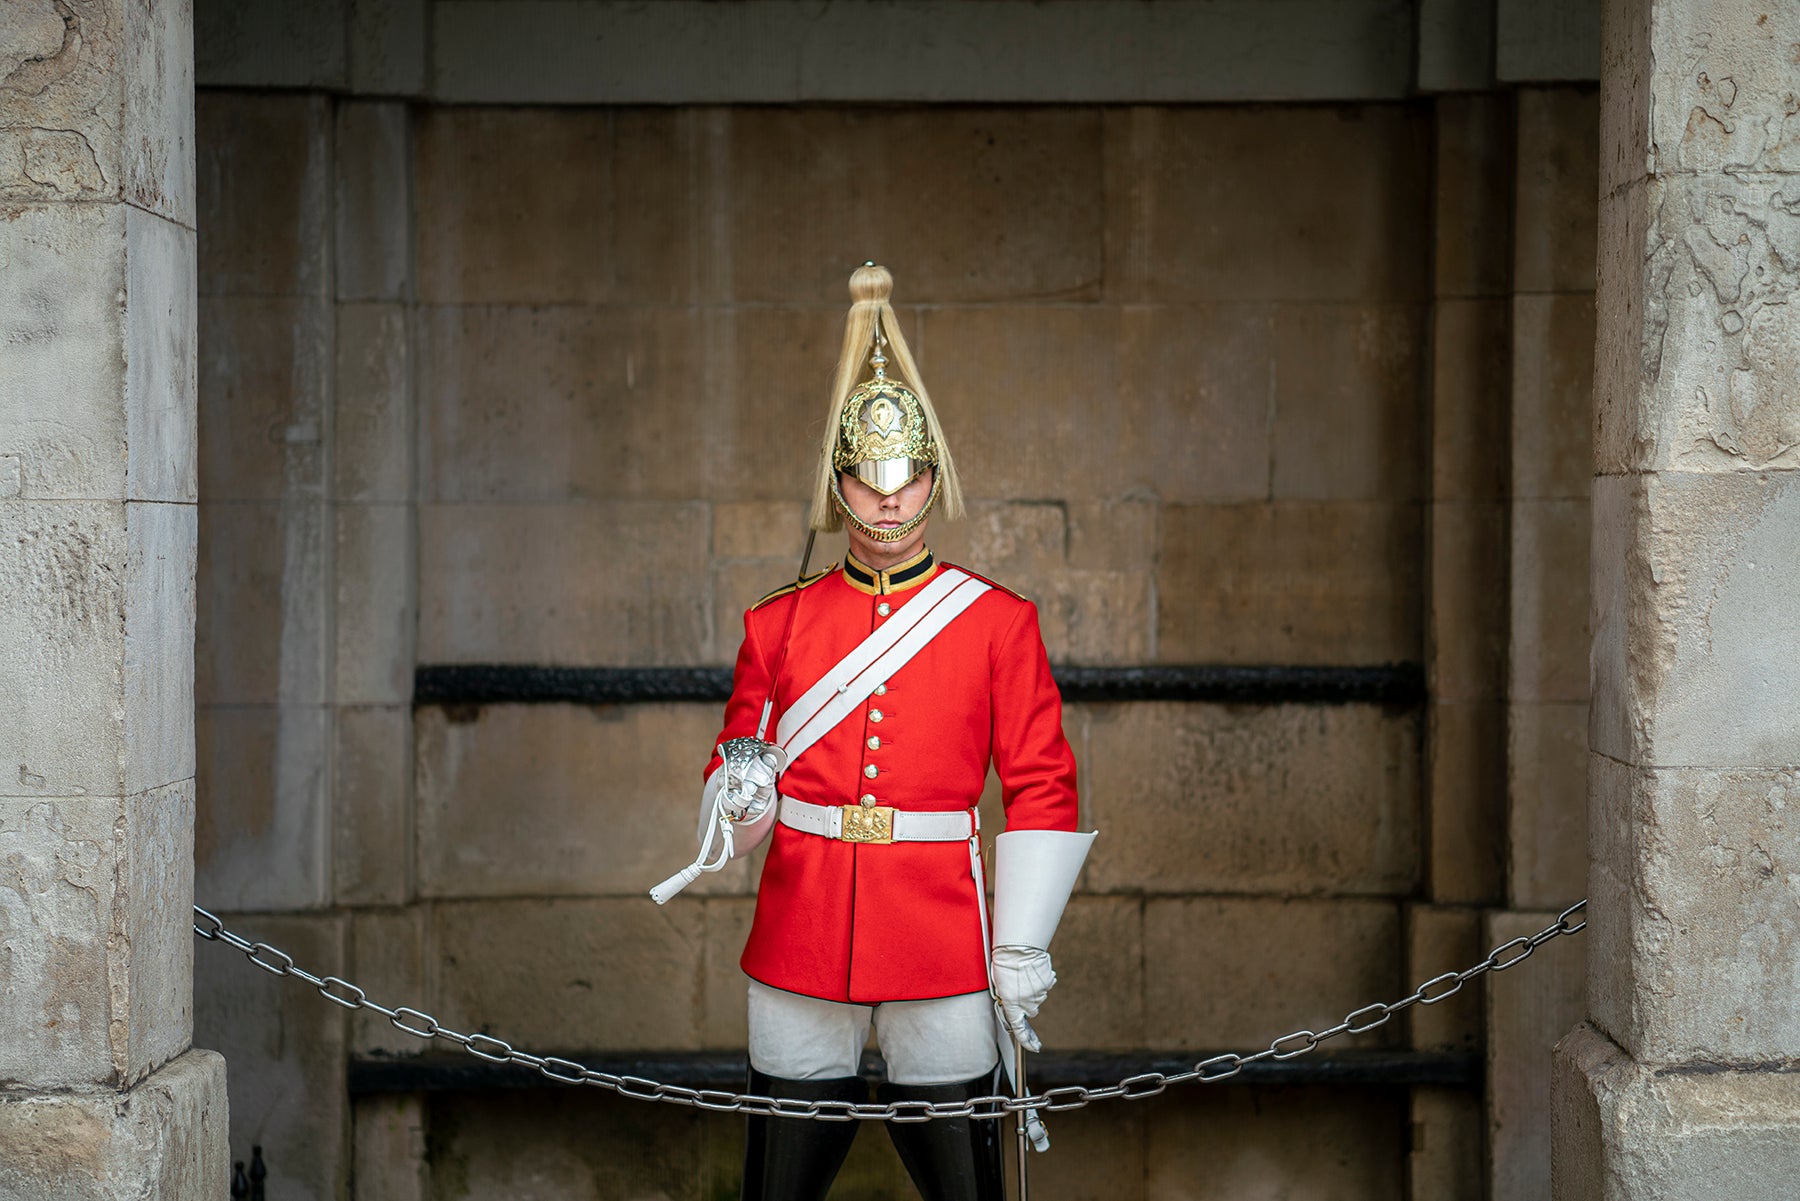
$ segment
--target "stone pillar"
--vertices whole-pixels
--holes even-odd
[[[1800,1168],[1800,1014],[1793,988],[1800,971],[1800,913],[1793,886],[1800,863],[1800,523],[1800,207],[1800,121],[1794,117],[1800,8],[1746,0],[1608,0],[1604,32],[1593,539],[1593,694],[1590,726],[1589,1019],[1558,1046],[1554,1100],[1556,1197],[1565,1201],[1661,1197],[1789,1198]]]
[[[193,653],[195,545],[195,264],[191,9],[129,0],[25,0],[0,7],[0,699],[0,1198],[218,1198],[229,1180],[223,1061],[190,1047],[192,1010]]]

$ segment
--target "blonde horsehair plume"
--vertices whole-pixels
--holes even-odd
[[[937,447],[940,501],[939,508],[947,519],[960,519],[965,511],[960,483],[943,426],[939,421],[889,301],[893,284],[891,274],[881,265],[868,264],[855,269],[850,280],[851,305],[835,377],[831,404],[823,436],[820,465],[813,493],[810,528],[831,533],[844,527],[830,487],[836,472],[833,461],[844,401],[869,372],[869,361],[878,321],[888,343],[887,353],[894,362],[899,379],[916,394]]]

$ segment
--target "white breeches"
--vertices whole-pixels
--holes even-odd
[[[827,1079],[856,1075],[872,1024],[892,1083],[904,1085],[946,1084],[966,1081],[992,1070],[997,1062],[994,1007],[990,994],[985,991],[925,1000],[887,1002],[871,1006],[822,1000],[782,991],[751,980],[748,998],[748,1035],[750,1064],[765,1075],[792,1080]]]

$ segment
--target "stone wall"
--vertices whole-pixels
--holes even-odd
[[[693,801],[718,710],[707,704],[416,706],[415,664],[728,665],[747,602],[791,576],[852,264],[872,256],[895,270],[899,308],[966,474],[971,519],[932,530],[939,551],[1036,599],[1053,661],[1064,664],[1422,665],[1428,704],[1072,703],[1065,721],[1082,767],[1084,823],[1103,831],[1057,943],[1060,984],[1039,1027],[1053,1050],[1248,1050],[1466,963],[1580,891],[1563,850],[1579,833],[1584,676],[1555,666],[1586,635],[1563,576],[1586,496],[1543,460],[1586,434],[1583,252],[1591,266],[1592,92],[1550,89],[1407,103],[1200,107],[481,108],[210,90],[200,96],[201,485],[199,883],[201,902],[378,996],[542,1050],[728,1050],[742,1046],[743,981],[734,964],[749,918],[755,863],[709,877],[661,911],[643,890],[689,858]],[[519,1196],[528,1177],[556,1196],[722,1195],[734,1180],[738,1123],[594,1098],[469,1092],[348,1098],[345,1060],[420,1052],[419,1042],[205,947],[196,964],[198,1026],[233,1069],[235,1147],[262,1141],[285,1196]],[[1487,1087],[1229,1086],[1060,1118],[1042,1196],[1392,1196],[1523,1197],[1513,1166],[1547,1164],[1547,1135],[1487,1134],[1573,1019],[1533,1017],[1580,974],[1578,954],[1553,944],[1520,996],[1460,997],[1358,1040],[1362,1046],[1496,1056]],[[905,1196],[896,1159],[870,1131],[853,1158],[845,1195]],[[1301,1137],[1330,1153],[1287,1155]]]

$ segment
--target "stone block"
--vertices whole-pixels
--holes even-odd
[[[1044,1116],[1054,1150],[1046,1157],[1033,1156],[1029,1169],[1030,1194],[1046,1201],[1150,1201],[1147,1189],[1147,1133],[1152,1107],[1107,1104]],[[1009,1119],[1002,1123],[1003,1157],[1007,1188],[1003,1195],[1015,1195],[1017,1162],[1015,1126]],[[896,1181],[896,1196],[911,1197],[907,1181]]]
[[[744,616],[749,607],[773,590],[793,581],[794,564],[780,558],[725,563],[714,567],[710,578],[715,609],[712,660],[720,664],[733,664],[741,646],[744,632]],[[818,570],[843,559],[840,547],[838,554],[823,556],[812,570]]]
[[[1638,1061],[1647,1064],[1780,1062],[1800,1037],[1800,1011],[1788,1003],[1786,991],[1795,960],[1791,880],[1800,857],[1800,825],[1793,817],[1800,779],[1795,769],[1640,768],[1591,755],[1589,788],[1594,867],[1590,874],[1591,948],[1590,1015]]]
[[[201,704],[317,704],[327,699],[327,565],[330,507],[320,502],[293,502],[200,505],[195,644],[195,693]]]
[[[1512,507],[1511,644],[1509,649],[1508,692],[1514,699],[1530,701],[1585,701],[1588,693],[1588,595],[1581,583],[1589,578],[1590,505],[1586,500],[1517,500]]]
[[[1353,502],[1293,503],[1241,505],[1168,505],[1162,510],[1157,578],[1158,612],[1157,655],[1161,662],[1359,664],[1417,661],[1421,653],[1419,575],[1420,515],[1416,506]]]
[[[1260,1089],[1194,1086],[1197,1091],[1162,1099],[1147,1111],[1148,1197],[1172,1201],[1195,1201],[1219,1196],[1292,1201],[1383,1201],[1404,1195],[1404,1155],[1407,1103],[1402,1090],[1290,1087]],[[1305,1154],[1292,1153],[1291,1147],[1308,1147]]]
[[[201,296],[328,296],[330,274],[330,99],[322,94],[205,91],[196,98],[196,130],[199,188],[198,289]],[[315,14],[295,16],[310,26],[324,27]],[[276,7],[264,0],[232,8]]]
[[[147,1197],[185,1200],[215,1196],[230,1174],[225,1063],[215,1052],[192,1049],[123,1093],[0,1093],[0,1143],[8,1152],[0,1162],[0,1196],[38,1201],[132,1201]]]
[[[322,496],[328,485],[327,466],[328,391],[331,385],[331,310],[325,301],[314,299],[224,297],[200,301],[199,396],[199,490],[206,501],[261,501]]]
[[[299,9],[281,0],[244,0],[226,5],[199,4],[194,27],[197,82],[204,88],[241,87],[340,90],[346,87],[348,52],[345,21],[353,0],[328,0]]]
[[[326,796],[330,714],[317,706],[201,706],[196,713],[197,815],[195,830],[196,891],[202,905],[217,912],[224,909],[286,910],[319,907],[329,900],[328,838],[329,802]]]
[[[1481,912],[1472,908],[1414,903],[1405,910],[1406,959],[1403,984],[1408,992],[1420,983],[1451,971],[1463,971],[1482,959],[1490,944],[1482,944]],[[1409,1045],[1415,1050],[1466,1053],[1480,1050],[1484,1042],[1482,1007],[1475,998],[1465,993],[1432,1005],[1415,1005],[1404,1013]]]
[[[78,502],[0,503],[0,577],[8,580],[7,621],[0,642],[0,692],[9,702],[0,715],[0,740],[16,755],[0,778],[0,796],[121,796],[126,755],[123,674],[130,536],[124,504],[100,501]]]
[[[1273,419],[1273,497],[1278,500],[1415,500],[1422,487],[1420,433],[1422,427],[1418,381],[1423,340],[1422,313],[1412,306],[1288,305],[1278,306],[1276,317],[1276,383]]]
[[[428,309],[421,314],[419,377],[422,497],[442,501],[693,498],[730,485],[710,480],[708,468],[718,459],[752,452],[734,437],[742,425],[775,422],[767,407],[734,411],[702,386],[701,360],[715,351],[704,339],[699,318],[688,310],[558,308],[456,307]],[[795,424],[780,428],[781,437],[801,444]],[[817,451],[806,445],[795,448],[810,467]],[[805,475],[784,476],[787,497]],[[807,404],[805,411],[813,421],[822,405]],[[756,473],[773,470],[770,462],[753,463]]]
[[[458,1031],[482,1030],[520,1046],[601,1050],[696,1050],[702,1043],[702,971],[706,920],[702,901],[681,897],[660,908],[636,896],[622,899],[446,902],[434,907],[430,934],[436,963],[431,1012]]]
[[[1086,819],[1103,832],[1089,856],[1084,887],[1095,892],[1404,894],[1413,888],[1418,860],[1418,724],[1414,716],[1365,705],[1247,707],[1166,703],[1086,705],[1091,752],[1082,765]]]
[[[349,1102],[345,1085],[349,1011],[323,1000],[313,988],[259,970],[224,942],[201,944],[195,959],[195,1040],[217,1049],[225,1058],[230,1098],[230,1145],[241,1158],[252,1145],[264,1147],[268,1193],[278,1197],[329,1198],[347,1196],[351,1158]],[[295,916],[247,915],[214,910],[227,926],[254,941],[263,941],[293,956],[298,965],[320,976],[347,976],[346,918],[340,915]]]
[[[1482,84],[1469,94],[1440,96],[1434,101],[1433,252],[1433,293],[1441,301],[1451,298],[1500,297],[1510,290],[1507,238],[1501,235],[1512,223],[1511,187],[1514,169],[1514,120],[1509,97]],[[1488,26],[1482,32],[1492,45],[1491,0],[1426,0],[1419,19],[1422,38],[1433,16],[1468,20],[1487,8]],[[1491,72],[1491,59],[1479,66],[1483,73]]]
[[[485,706],[470,714],[438,707],[421,708],[415,717],[419,889],[424,896],[614,895],[635,898],[693,859],[702,774],[719,732],[719,707],[712,704],[605,706]],[[739,863],[694,883],[688,892],[742,894],[753,887],[747,864]]]
[[[1513,287],[1519,293],[1579,293],[1593,290],[1597,232],[1596,205],[1599,194],[1599,96],[1592,87],[1525,87],[1517,90],[1517,163]]]
[[[1511,488],[1513,497],[1532,499],[1585,499],[1589,495],[1593,464],[1594,300],[1590,294],[1567,295],[1521,295],[1514,297],[1512,310],[1511,413]]]
[[[1487,1015],[1487,1102],[1490,1198],[1494,1201],[1538,1201],[1551,1193],[1551,1113],[1543,1100],[1551,1092],[1552,1052],[1560,1036],[1582,1019],[1584,1012],[1585,948],[1569,938],[1545,943],[1533,954],[1531,964],[1486,977]],[[1492,912],[1486,917],[1486,941],[1490,947],[1540,931],[1554,922],[1559,911],[1523,912]]]
[[[332,424],[332,496],[340,501],[405,503],[413,498],[412,441],[411,351],[407,315],[402,305],[381,303],[341,303],[336,306],[335,371]]]
[[[426,91],[428,8],[426,0],[351,0],[347,38],[350,91],[359,94],[416,95]]]
[[[0,452],[15,460],[13,495],[24,498],[124,499],[129,451],[126,361],[118,302],[128,280],[125,206],[97,204],[18,206],[0,230],[0,342],[7,346],[6,369],[0,372]]]
[[[336,106],[334,147],[335,293],[339,300],[407,300],[412,292],[409,260],[412,244],[409,180],[411,166],[408,109],[403,103],[343,100]],[[397,6],[365,3],[356,3],[356,10]]]
[[[896,271],[896,298],[908,304],[1027,299],[1087,300],[1099,297],[1104,213],[1101,114],[1092,108],[1049,106],[1018,108],[749,108],[733,110],[729,119],[728,179],[717,180],[727,212],[730,265],[731,298],[739,301],[812,304],[842,300],[850,263],[818,255],[818,246],[856,247],[855,259],[872,258]],[[889,186],[890,180],[931,179],[931,204],[922,206],[910,189]],[[875,176],[860,170],[872,147],[879,147],[882,169]]]
[[[171,1061],[190,1047],[193,1027],[193,940],[194,867],[191,842],[195,813],[195,786],[190,778],[126,798],[123,805],[124,827],[114,854],[120,885],[114,904],[123,902],[122,942],[114,938],[108,952],[126,959],[124,972],[115,967],[113,983],[116,1006],[118,976],[125,975],[129,1001],[115,1010],[110,1023],[115,1059],[124,1061],[113,1082],[134,1081]],[[121,1040],[120,1017],[126,1026]]]
[[[1068,526],[1068,563],[1072,569],[1117,572],[1149,571],[1154,565],[1158,548],[1158,507],[1149,501],[1094,501],[1065,503]]]
[[[427,1124],[425,1099],[417,1094],[373,1094],[353,1099],[353,1179],[357,1201],[429,1201],[430,1181],[427,1166]]]
[[[367,991],[368,996],[389,1008],[425,1008],[435,963],[428,947],[430,919],[428,906],[410,905],[405,907],[356,911],[350,915],[351,969],[347,977]],[[411,1055],[449,1051],[450,1046],[403,1032],[386,1017],[366,1011],[351,1016],[350,1053],[357,1057]]]
[[[1498,697],[1505,689],[1508,644],[1506,596],[1508,539],[1506,506],[1499,502],[1447,502],[1430,504],[1429,680],[1434,697],[1460,701]]]
[[[404,706],[339,706],[334,710],[335,726],[332,843],[333,896],[340,905],[404,904],[411,897],[412,821],[412,715]]]
[[[1490,90],[1493,82],[1493,0],[1422,0],[1417,9],[1417,86],[1423,92],[1477,92]]]
[[[1039,1017],[1031,1020],[1047,1048],[1053,1051],[1096,1050],[1130,1050],[1147,1046],[1144,1024],[1144,904],[1139,898],[1079,896],[1069,901],[1051,947],[1058,981]]]
[[[193,684],[197,527],[195,505],[133,502],[125,505],[126,539],[123,658],[123,791],[129,794],[192,778],[194,773]]]
[[[704,904],[705,942],[703,954],[702,1045],[709,1049],[741,1049],[747,1045],[747,991],[749,980],[738,965],[754,916],[755,900],[750,897],[710,897]]]
[[[1399,912],[1395,903],[1364,899],[1282,900],[1267,898],[1151,898],[1144,904],[1145,1042],[1151,1047],[1187,1050],[1256,1049],[1297,1028],[1325,1029],[1350,1012],[1378,1000],[1391,1000],[1400,974]],[[1365,1036],[1346,1036],[1348,1046],[1393,1045],[1400,1034],[1386,1027]]]
[[[1508,496],[1509,429],[1508,360],[1513,337],[1504,298],[1451,298],[1438,300],[1433,310],[1431,373],[1430,468],[1431,497],[1438,501],[1498,501]]]
[[[416,627],[414,509],[406,504],[335,506],[334,580],[336,595],[334,630],[335,699],[341,704],[405,704],[411,697],[414,664],[413,637]]]
[[[1496,0],[1495,77],[1500,82],[1579,80],[1585,81],[1599,78],[1600,21],[1598,4],[1571,5],[1549,0]]]
[[[1437,702],[1428,707],[1427,783],[1425,827],[1428,833],[1426,868],[1428,894],[1435,902],[1458,904],[1494,904],[1503,896],[1506,823],[1506,739],[1504,706],[1496,700]]]
[[[1793,554],[1793,531],[1800,520],[1800,471],[1722,475],[1668,474],[1641,478],[1599,477],[1595,483],[1593,542],[1593,676],[1592,742],[1595,749],[1626,763],[1729,768],[1800,764],[1800,675],[1769,670],[1770,647],[1795,645],[1800,634],[1800,558]]]
[[[804,546],[807,512],[805,504],[791,501],[740,501],[718,500],[712,506],[712,537],[711,552],[714,560],[781,560],[792,557],[797,567],[800,549]],[[815,546],[809,571],[817,571],[841,555],[823,545],[830,539],[822,539]]]
[[[1524,908],[1563,908],[1585,894],[1587,879],[1587,705],[1583,703],[1514,703],[1509,707],[1507,897],[1511,905]]]
[[[1407,1197],[1422,1201],[1485,1201],[1483,1189],[1483,1119],[1481,1097],[1471,1092],[1445,1087],[1421,1086],[1411,1089],[1411,1139],[1407,1162]]]
[[[1555,1196],[1558,1201],[1582,1201],[1586,1198],[1727,1197],[1772,1201],[1789,1196],[1800,1165],[1800,1076],[1773,1066],[1741,1070],[1695,1065],[1696,1070],[1672,1071],[1637,1063],[1591,1024],[1582,1024],[1558,1046],[1554,1101],[1557,1134]]]
[[[1425,110],[1392,106],[1122,107],[1106,113],[1108,298],[1127,301],[1308,300],[1417,300],[1429,284],[1429,246],[1419,232],[1429,228],[1429,131]],[[1285,181],[1275,190],[1250,182],[1275,178]]]
[[[713,609],[708,597],[708,513],[705,503],[621,502],[560,506],[423,506],[419,512],[419,661],[429,663],[488,662],[657,665],[702,663],[710,659]]]
[[[1800,318],[1793,313],[1795,288],[1789,257],[1797,219],[1786,214],[1782,176],[1680,175],[1641,181],[1604,197],[1601,203],[1596,388],[1596,473],[1638,470],[1731,473],[1800,466],[1800,397],[1788,368],[1800,348]]]
[[[133,500],[193,503],[197,493],[196,442],[196,373],[195,235],[192,231],[129,205],[125,209],[126,288],[123,303],[123,355],[126,366],[123,397],[127,436],[126,495]]]

